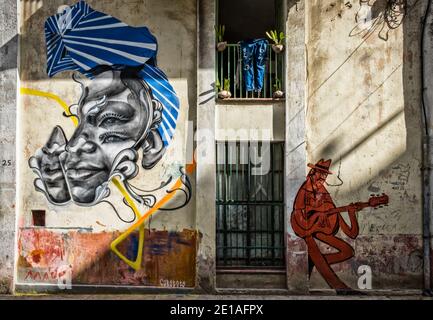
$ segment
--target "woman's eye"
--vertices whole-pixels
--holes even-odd
[[[114,124],[116,121],[117,120],[113,118],[109,118],[105,120],[105,123],[108,124]]]
[[[105,138],[104,141],[104,142],[108,143],[106,142],[110,143],[113,142],[118,142],[123,141],[123,139],[119,137],[115,136],[109,136]]]
[[[122,142],[128,139],[129,139],[128,135],[123,132],[109,131],[100,135],[100,137],[99,137],[102,143],[109,143]]]
[[[119,124],[124,123],[124,120],[118,118],[112,117],[107,117],[100,123],[100,127],[104,127],[111,126]]]

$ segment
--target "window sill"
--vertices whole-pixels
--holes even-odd
[[[243,103],[249,104],[254,103],[261,104],[265,103],[270,104],[284,102],[285,98],[234,98],[229,98],[223,99],[217,98],[216,100],[217,104],[222,104]]]
[[[280,268],[256,268],[248,267],[244,268],[240,267],[233,267],[229,268],[225,267],[217,267],[216,269],[216,273],[219,274],[284,274],[286,273],[286,269],[284,267]]]

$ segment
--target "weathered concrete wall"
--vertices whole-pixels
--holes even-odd
[[[358,289],[358,268],[363,265],[370,266],[372,273],[372,289],[422,289],[423,260],[422,241],[421,143],[422,139],[420,66],[419,55],[425,1],[407,1],[407,8],[399,12],[395,21],[391,21],[389,17],[394,14],[384,1],[308,1],[306,9],[307,83],[307,159],[314,164],[321,158],[333,160],[331,170],[335,173],[326,180],[333,185],[327,187],[337,206],[368,200],[371,194],[385,194],[389,196],[389,206],[375,210],[368,208],[357,213],[360,229],[359,236],[352,241],[340,231],[339,237],[350,243],[354,251],[354,258],[333,266],[334,271],[350,288]],[[310,289],[329,288],[315,268],[311,277]],[[323,245],[322,250],[334,250]]]
[[[239,105],[229,103],[217,105],[215,109],[216,126],[215,139],[221,141],[267,139],[274,141],[285,141],[284,132],[284,103],[266,103],[254,102],[256,103],[238,104]]]
[[[433,163],[433,154],[431,146],[433,145],[432,131],[433,129],[433,74],[433,61],[429,58],[433,53],[433,6],[430,1],[428,6],[427,6],[423,29],[422,58],[423,101],[425,116],[426,136],[424,140],[424,150],[423,159],[425,172],[424,179],[423,190],[425,194],[424,199],[424,210],[425,210],[423,222],[424,232],[424,253],[426,260],[430,262],[424,264],[424,286],[431,291],[433,287],[433,212],[432,210],[433,204],[431,200],[433,175],[431,168]]]
[[[287,239],[286,243],[287,257],[287,286],[290,291],[304,294],[308,293],[308,254],[305,242],[294,234],[289,218],[293,209],[293,204],[299,187],[305,179],[306,155],[306,105],[305,96],[307,76],[306,72],[305,19],[305,1],[291,0],[287,2],[287,16],[285,29],[287,34],[286,43],[286,71],[286,90],[287,94],[285,120],[285,135],[286,139],[285,146],[286,151],[285,168],[286,176],[285,180],[286,212]]]
[[[422,128],[421,117],[420,48],[422,21],[426,1],[409,0],[404,21],[399,14],[396,21],[386,20],[386,0],[356,1],[287,1],[286,40],[286,97],[285,110],[277,103],[269,109],[256,105],[214,105],[214,41],[215,1],[207,1],[95,1],[88,0],[94,9],[110,14],[133,26],[147,25],[159,42],[158,64],[167,74],[181,101],[183,112],[180,116],[173,146],[152,171],[140,172],[135,180],[140,188],[151,189],[176,172],[185,161],[187,127],[184,121],[197,119],[197,189],[192,178],[193,196],[188,206],[175,211],[159,212],[145,223],[142,268],[135,271],[110,250],[110,244],[131,225],[120,221],[108,203],[86,208],[73,205],[60,207],[49,204],[43,194],[33,190],[34,175],[26,162],[46,141],[53,126],[60,124],[69,138],[74,130],[70,119],[62,117],[63,110],[51,99],[26,94],[20,96],[18,138],[18,228],[15,279],[19,289],[26,290],[46,285],[56,286],[61,278],[71,272],[73,285],[111,285],[196,288],[198,292],[215,292],[215,191],[214,140],[223,140],[218,128],[271,128],[273,140],[286,140],[286,163],[287,287],[290,293],[306,293],[330,288],[315,267],[308,276],[308,249],[303,240],[294,234],[289,221],[295,196],[307,173],[307,162],[315,163],[321,158],[333,160],[327,188],[337,206],[368,200],[372,193],[389,195],[389,206],[377,209],[367,208],[357,213],[360,231],[355,240],[341,233],[337,234],[353,248],[354,257],[332,266],[337,276],[351,288],[358,289],[359,266],[371,267],[372,290],[421,289],[423,272],[422,234],[421,146]],[[3,89],[0,98],[1,181],[0,186],[0,293],[8,289],[12,280],[15,196],[15,86],[16,46],[15,1],[6,0],[7,10],[0,10],[1,42],[0,82]],[[76,102],[80,94],[80,86],[72,81],[68,71],[51,78],[47,78],[43,23],[66,1],[45,1],[21,1],[20,14],[21,53],[20,86],[56,94],[69,105]],[[118,247],[130,261],[139,256],[139,234],[136,229]],[[110,197],[121,217],[129,219],[132,213],[123,203],[123,195],[113,189]],[[45,227],[35,226],[31,210],[45,210]],[[322,251],[328,253],[334,249],[321,243]],[[158,200],[165,196],[165,189],[155,193]],[[183,201],[180,194],[168,206]],[[239,117],[248,108],[248,117]]]
[[[129,206],[134,202],[140,215],[151,214],[151,207],[158,207],[160,202],[165,209],[184,205],[186,193],[177,189],[189,187],[181,175],[181,167],[191,179],[192,193],[195,193],[193,166],[185,167],[191,155],[186,155],[187,147],[188,119],[194,118],[196,99],[196,0],[175,1],[87,1],[93,9],[113,16],[130,26],[147,26],[158,42],[157,66],[166,74],[180,101],[179,113],[174,136],[161,160],[151,170],[143,170],[140,164],[137,176],[130,181],[135,194],[142,194],[149,202],[140,203],[131,198],[133,194],[125,183],[118,189],[111,183],[108,200],[92,206],[81,206],[71,203],[61,206],[50,203],[43,193],[36,191],[33,182],[36,176],[29,167],[28,161],[46,142],[56,124],[62,127],[68,140],[76,130],[71,119],[63,116],[61,105],[45,93],[57,96],[69,106],[79,101],[81,90],[80,85],[71,80],[71,72],[62,72],[48,79],[44,31],[45,20],[57,12],[59,6],[64,5],[65,1],[47,1],[22,1],[20,8],[20,87],[24,88],[19,105],[18,153],[20,170],[18,176],[18,221],[16,283],[18,290],[35,285],[42,286],[55,284],[62,277],[71,276],[72,284],[87,285],[103,284],[185,288],[195,286],[196,271],[195,267],[196,247],[198,243],[194,205],[194,194],[187,205],[176,210],[159,211],[146,220],[143,228],[144,244],[140,245],[141,238],[130,221],[134,213]],[[44,225],[36,223],[34,210],[44,210]],[[113,241],[122,235],[127,237],[118,245],[119,255],[112,249]],[[138,165],[145,158],[139,151]],[[129,267],[121,257],[132,261]],[[139,218],[136,213],[133,222],[137,223]],[[35,94],[32,90],[37,90],[45,94]],[[134,265],[135,258],[142,261]],[[77,1],[67,1],[70,6]]]
[[[17,51],[17,27],[16,0],[7,0],[2,3],[2,7],[0,11],[0,86],[1,90],[0,97],[0,206],[0,293],[4,293],[9,291],[12,285],[14,248],[15,209],[15,117],[16,113]]]
[[[216,19],[216,5],[214,0],[204,0],[198,2],[198,55],[197,78],[198,97],[197,106],[197,131],[196,135],[197,147],[196,157],[197,163],[197,196],[196,201],[197,227],[201,235],[197,261],[197,271],[198,275],[197,288],[200,292],[215,292],[216,238],[216,211],[215,207],[216,189],[216,168],[214,160],[216,156],[215,139],[215,48],[214,28]]]

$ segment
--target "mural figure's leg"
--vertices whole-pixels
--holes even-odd
[[[356,211],[349,210],[348,214],[350,219],[350,228],[341,216],[339,216],[339,224],[341,228],[342,231],[348,236],[353,239],[354,239],[358,236],[359,232],[359,227],[356,214]]]
[[[309,278],[311,278],[311,275],[314,268],[314,263],[311,258],[312,257],[308,256],[308,264],[309,274]]]
[[[317,233],[316,238],[338,250],[338,252],[326,254],[325,253],[324,257],[328,264],[330,265],[342,262],[348,260],[354,256],[354,251],[352,247],[346,242],[339,238],[332,235],[328,235],[321,233]]]
[[[339,279],[326,260],[324,256],[320,250],[316,242],[312,236],[308,236],[304,238],[307,244],[308,248],[308,252],[309,256],[313,262],[317,270],[322,276],[328,284],[328,285],[334,289],[351,289]]]

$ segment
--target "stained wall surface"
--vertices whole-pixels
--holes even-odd
[[[65,108],[78,103],[81,95],[81,84],[72,80],[72,72],[65,71],[48,78],[44,28],[45,20],[57,12],[60,6],[77,2],[55,0],[37,1],[23,0],[18,3],[20,44],[19,57],[19,96],[15,104],[14,59],[1,63],[0,82],[7,88],[0,97],[2,157],[0,224],[1,251],[0,262],[0,292],[8,290],[12,280],[13,258],[15,254],[14,279],[18,289],[65,285],[179,288],[198,288],[215,293],[215,166],[204,158],[214,159],[214,141],[227,139],[218,129],[271,129],[272,140],[286,140],[286,254],[288,292],[293,293],[332,289],[329,277],[337,277],[348,287],[358,290],[381,290],[422,289],[423,274],[421,117],[420,48],[422,22],[426,1],[408,0],[405,7],[390,7],[385,0],[359,1],[308,1],[288,0],[284,7],[287,12],[286,27],[286,100],[264,110],[259,102],[251,105],[231,103],[214,105],[214,1],[200,1],[201,14],[198,18],[197,2],[192,0],[171,1],[165,0],[104,1],[89,0],[88,4],[94,9],[113,16],[130,26],[147,26],[158,42],[157,65],[165,72],[179,99],[180,109],[173,138],[161,160],[148,171],[140,165],[145,156],[141,149],[135,162],[139,170],[135,177],[126,179],[133,190],[119,188],[111,181],[108,202],[85,206],[75,204],[55,205],[34,187],[37,176],[28,163],[47,142],[56,126],[61,126],[68,140],[77,132],[72,117],[64,117]],[[316,164],[321,159],[332,159],[325,187],[336,207],[362,202],[368,204],[356,214],[360,231],[350,237],[339,228],[327,243],[316,238],[307,241],[294,231],[291,218],[296,197],[310,169],[306,163]],[[13,19],[1,11],[6,18],[1,21],[1,58],[8,58],[13,50]],[[207,138],[198,133],[198,141],[207,141],[198,147],[199,166],[189,165],[192,148],[187,142],[195,128],[211,131]],[[141,215],[150,213],[144,224],[134,225],[139,220],[127,195],[142,195],[141,201],[132,201]],[[328,262],[315,262],[308,258],[315,243]],[[17,203],[15,199],[15,139],[17,143]],[[152,201],[169,210],[152,213]],[[15,105],[18,112],[16,138],[13,118]],[[344,255],[339,253],[337,247],[346,242]],[[346,209],[340,215],[350,225]],[[205,29],[197,30],[197,17]],[[333,270],[327,277],[323,270]]]
[[[7,0],[3,2],[2,6],[7,6],[8,10],[0,10],[0,89],[1,87],[0,99],[0,210],[0,293],[9,293],[12,286],[13,272],[15,221],[15,129],[16,103],[17,63],[17,28],[16,1]]]
[[[386,194],[389,198],[389,205],[378,208],[366,208],[358,213],[359,234],[355,239],[351,239],[341,231],[336,236],[348,242],[353,249],[354,257],[331,267],[335,272],[349,287],[358,288],[358,280],[367,268],[372,275],[372,289],[422,289],[423,260],[422,249],[422,232],[421,143],[422,139],[420,67],[419,52],[421,37],[421,22],[425,9],[423,1],[407,1],[407,6],[391,8],[386,1],[306,1],[306,43],[307,79],[306,102],[306,145],[308,162],[316,163],[320,159],[333,159],[327,188],[337,207],[368,200],[373,195]],[[316,268],[311,272],[310,289],[325,289],[329,287]],[[333,248],[323,242],[319,245],[324,252],[332,252]],[[348,221],[347,213],[343,213],[344,218]]]
[[[49,79],[47,72],[47,60],[44,24],[47,18],[57,13],[60,6],[65,5],[64,1],[20,1],[20,100],[18,106],[18,159],[18,176],[16,285],[57,285],[61,281],[81,285],[125,285],[163,287],[195,287],[195,259],[198,236],[195,226],[193,184],[194,167],[187,166],[186,141],[188,122],[195,109],[196,33],[196,1],[88,1],[89,6],[95,10],[114,17],[131,27],[145,26],[157,39],[157,65],[168,77],[167,83],[162,77],[158,81],[166,86],[171,85],[179,100],[178,113],[174,135],[161,159],[151,168],[144,169],[141,164],[145,159],[145,148],[137,150],[137,159],[133,160],[137,175],[124,181],[118,176],[119,187],[111,180],[109,187],[109,196],[97,204],[80,205],[76,202],[57,205],[56,201],[49,201],[45,194],[36,190],[35,185],[37,176],[31,168],[31,157],[36,155],[43,146],[48,149],[55,144],[46,144],[54,127],[60,126],[64,132],[67,140],[78,134],[74,118],[64,116],[64,105],[69,106],[78,103],[81,95],[81,84],[72,80],[72,71],[63,71]],[[112,144],[108,147],[101,146],[105,157],[122,151],[115,137],[104,141]],[[86,189],[92,182],[93,177],[80,170],[89,170],[78,166],[74,174],[82,175],[81,188]],[[123,134],[119,127],[129,115],[110,119],[104,127],[114,124],[112,131]],[[85,156],[95,151],[81,150],[81,157],[78,163],[97,166]],[[152,208],[160,206],[168,210],[152,214]],[[148,214],[145,222],[138,225],[139,217]],[[97,52],[102,41],[92,43]],[[152,141],[148,148],[157,148],[157,143]],[[85,86],[91,85],[93,80],[85,79]],[[55,170],[56,165],[52,163],[48,170]],[[66,1],[69,6],[78,1]],[[78,149],[79,143],[69,146]],[[130,208],[135,205],[137,213]],[[80,124],[87,120],[80,118]]]

